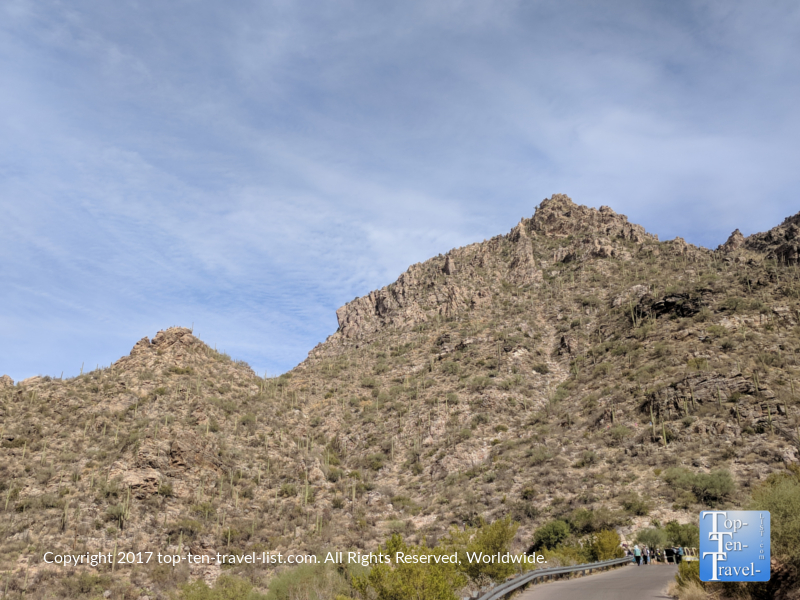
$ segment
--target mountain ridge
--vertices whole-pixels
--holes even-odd
[[[576,537],[610,526],[629,540],[652,520],[689,522],[703,505],[730,506],[768,474],[797,463],[798,401],[794,392],[800,346],[800,286],[793,247],[800,213],[765,233],[732,237],[715,251],[691,245],[680,238],[663,242],[609,208],[587,208],[556,194],[505,234],[414,264],[393,283],[350,302],[337,311],[339,328],[290,371],[276,378],[259,378],[249,366],[207,346],[187,328],[170,328],[143,339],[113,365],[63,381],[42,376],[17,383],[1,377],[0,481],[9,517],[0,529],[9,542],[0,555],[0,568],[16,573],[11,580],[22,585],[23,572],[42,593],[54,589],[37,555],[57,544],[89,551],[118,544],[176,551],[179,543],[198,554],[222,549],[319,552],[329,547],[375,549],[391,532],[434,542],[451,527],[509,516],[521,523],[514,545],[527,549],[535,529],[551,519],[565,520]],[[180,567],[168,579],[152,568],[122,572],[112,593],[123,596],[133,586],[165,599],[179,582],[199,576],[211,582],[222,572],[217,566]],[[725,471],[740,494],[691,486],[667,473],[711,474]],[[265,587],[271,571],[238,566],[234,571]]]

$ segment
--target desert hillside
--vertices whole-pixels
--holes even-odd
[[[112,365],[65,380],[39,376],[20,382],[0,378],[0,510],[0,568],[10,597],[89,597],[98,590],[81,591],[76,572],[54,571],[41,562],[43,553],[190,548],[192,552],[325,552],[329,549],[374,550],[395,532],[414,542],[434,543],[452,527],[509,517],[521,524],[514,541],[517,551],[531,546],[536,528],[555,519],[565,520],[576,534],[615,528],[627,540],[653,522],[693,522],[703,506],[740,505],[754,485],[798,462],[800,311],[798,261],[800,212],[770,231],[745,238],[737,231],[717,250],[696,247],[678,238],[663,242],[609,208],[591,209],[555,194],[509,232],[413,265],[392,284],[356,299],[337,311],[339,329],[287,374],[265,380],[245,364],[207,346],[187,328],[172,327],[136,343],[129,354]],[[200,577],[212,583],[221,571],[216,565],[170,566],[115,567],[112,596],[167,598],[181,582]],[[241,565],[232,570],[266,590],[272,568]]]

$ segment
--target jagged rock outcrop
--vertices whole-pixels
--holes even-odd
[[[720,407],[720,411],[727,412],[727,408],[722,408],[723,403],[734,402],[748,398],[747,409],[755,401],[756,389],[753,383],[744,378],[740,373],[732,374],[727,376],[713,373],[699,373],[687,376],[650,394],[644,408],[648,412],[652,406],[654,414],[657,418],[666,418],[667,412],[678,413],[683,413],[688,407],[694,410],[696,404],[716,404]],[[759,393],[765,396],[774,397],[770,390],[762,388]]]
[[[385,327],[401,327],[412,326],[438,316],[448,317],[486,303],[492,298],[492,289],[507,282],[518,286],[538,284],[542,279],[541,264],[537,261],[535,247],[539,238],[561,239],[576,235],[578,239],[568,246],[556,248],[551,256],[555,262],[613,257],[630,260],[631,254],[624,243],[657,242],[657,237],[605,206],[598,209],[577,205],[567,195],[557,194],[539,204],[531,219],[524,218],[507,234],[484,242],[452,250],[445,255],[412,266],[393,284],[356,299],[337,310],[338,330],[332,341],[364,339]]]
[[[773,228],[766,232],[756,233],[744,239],[744,248],[765,254],[767,259],[773,259],[782,264],[797,264],[800,260],[800,212],[790,217],[788,217],[778,226]]]
[[[3,375],[0,379],[0,388],[9,388],[14,386],[14,382],[12,378],[11,377],[7,375]]]
[[[725,253],[730,253],[742,247],[745,242],[745,238],[738,228],[733,231],[725,243],[719,246],[716,250]]]
[[[445,258],[445,264],[443,270],[446,275],[453,275],[455,272],[455,267],[454,263],[449,255]]]
[[[625,215],[618,214],[605,205],[597,209],[575,204],[567,195],[557,194],[541,203],[534,215],[527,223],[532,231],[551,237],[565,237],[570,235],[591,234],[596,237],[604,237],[610,240],[619,239],[640,243],[646,240],[657,241],[657,236],[647,233],[642,226],[630,223]]]

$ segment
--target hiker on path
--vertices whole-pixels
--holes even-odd
[[[643,548],[643,563],[648,566],[649,562],[650,552],[649,547],[645,545]]]
[[[637,566],[641,566],[641,557],[642,555],[640,547],[636,544],[633,551],[635,559]]]

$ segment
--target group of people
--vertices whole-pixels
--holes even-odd
[[[624,548],[626,556],[633,556],[637,566],[652,564],[653,561],[666,563],[669,562],[668,558],[672,557],[676,564],[680,564],[684,555],[684,547],[676,547],[672,548],[669,557],[666,550],[662,549],[652,549],[646,545],[635,544],[632,550],[625,545]]]
[[[651,555],[651,551],[649,547],[645,545],[639,546],[637,543],[632,550],[632,554],[638,567],[643,564],[646,565],[650,563]]]

